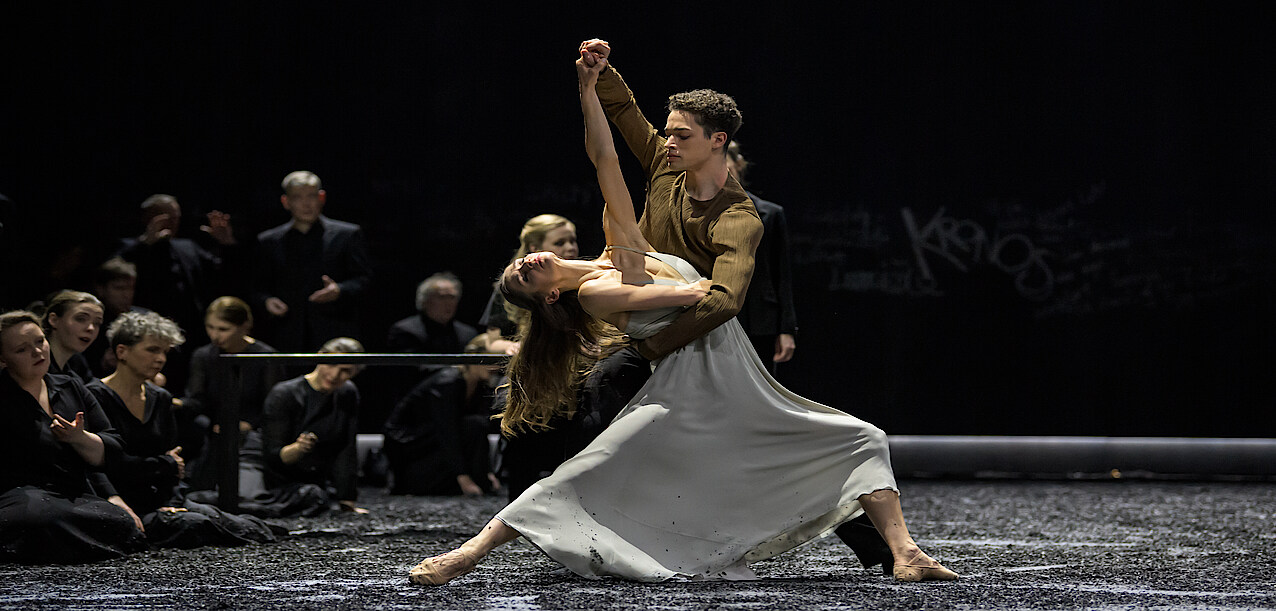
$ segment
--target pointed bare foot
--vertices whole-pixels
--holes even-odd
[[[465,550],[459,548],[449,552],[423,560],[409,572],[409,578],[412,583],[420,585],[442,585],[456,578],[471,572],[476,566],[478,559]]]
[[[895,580],[903,582],[915,582],[933,580],[949,581],[958,579],[958,574],[944,567],[939,563],[928,556],[919,549],[914,552],[905,562],[896,562],[893,569],[893,573]]]

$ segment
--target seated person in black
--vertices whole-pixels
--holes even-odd
[[[145,548],[144,538],[128,512],[93,493],[89,480],[91,472],[119,460],[122,444],[99,405],[76,377],[48,373],[52,354],[37,317],[28,311],[0,313],[0,405],[0,562],[49,563],[77,563],[117,557]]]
[[[210,489],[216,482],[214,451],[220,445],[207,443],[210,437],[220,434],[215,423],[219,421],[223,398],[231,384],[237,384],[239,401],[237,406],[241,444],[248,443],[248,437],[259,435],[262,409],[267,392],[281,379],[278,367],[269,364],[243,368],[237,381],[228,368],[217,366],[221,354],[269,354],[277,352],[273,347],[249,335],[254,323],[251,309],[246,302],[234,296],[223,296],[213,301],[207,309],[204,324],[210,343],[195,350],[192,356],[185,395],[178,410],[179,440],[192,459],[188,464],[188,482],[194,489]]]
[[[98,337],[104,317],[104,308],[102,302],[91,294],[79,291],[63,290],[54,294],[46,304],[42,320],[42,325],[51,349],[50,372],[72,374],[85,383],[94,378],[90,364],[83,353]]]
[[[385,424],[385,451],[393,476],[392,494],[450,495],[462,494],[473,496],[500,490],[501,484],[492,470],[488,433],[500,430],[492,419],[493,391],[500,372],[500,366],[465,365],[448,367],[435,373],[420,383],[398,403]],[[478,335],[465,348],[466,354],[491,354],[488,335]]]
[[[319,364],[311,373],[276,384],[267,396],[263,411],[262,444],[258,455],[246,443],[241,455],[240,479],[241,511],[261,516],[318,515],[328,510],[334,497],[341,510],[365,514],[368,510],[357,507],[357,420],[360,400],[358,390],[350,380],[359,370],[359,366]],[[319,352],[323,354],[364,352],[362,344],[354,339],[342,337],[327,341]]]
[[[269,525],[254,517],[230,515],[213,506],[188,501],[183,498],[181,486],[185,463],[176,444],[177,434],[171,393],[149,381],[164,368],[169,350],[185,342],[175,322],[152,312],[142,313],[126,312],[113,322],[107,334],[110,348],[116,356],[117,369],[103,379],[90,381],[88,388],[98,401],[125,443],[124,456],[107,471],[112,485],[142,520],[148,540],[155,546],[189,548],[212,544],[234,545],[256,542],[274,542],[277,535]]]

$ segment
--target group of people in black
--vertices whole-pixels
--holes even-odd
[[[141,204],[144,229],[95,269],[90,286],[58,291],[24,309],[0,314],[0,547],[0,562],[73,563],[116,557],[147,548],[274,542],[287,532],[278,519],[319,514],[332,509],[367,513],[356,504],[361,465],[358,447],[360,393],[351,380],[362,369],[354,365],[318,365],[302,376],[278,366],[250,367],[234,378],[218,362],[220,355],[287,352],[361,353],[359,302],[371,283],[372,267],[361,227],[323,216],[326,195],[316,174],[299,170],[283,179],[281,201],[291,219],[260,234],[249,262],[224,213],[209,213],[201,241],[180,237],[181,206],[173,195],[152,195]],[[582,447],[607,423],[587,405],[569,422],[515,439],[499,439],[502,371],[498,365],[425,366],[390,381],[394,404],[383,426],[384,477],[370,477],[398,494],[439,495],[508,493],[512,499]],[[527,313],[509,305],[495,289],[477,327],[455,320],[463,283],[454,274],[440,271],[417,287],[416,314],[394,324],[385,346],[393,352],[507,354],[518,352],[517,332]],[[218,421],[232,383],[239,417],[240,508],[234,515],[216,507]],[[541,214],[524,223],[515,258],[546,250],[572,260],[580,256],[574,223],[557,214]],[[774,363],[792,356],[794,322],[787,273],[777,275],[764,303],[784,311],[761,345],[775,348]],[[226,270],[251,263],[252,284],[233,288],[223,282]],[[209,341],[190,352],[184,349],[197,334]],[[786,266],[787,246],[780,242],[775,261]],[[254,337],[254,326],[266,328],[270,343]]]

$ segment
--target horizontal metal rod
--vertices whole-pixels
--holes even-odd
[[[291,353],[289,354],[222,354],[219,358],[234,361],[239,364],[266,363],[384,365],[398,366],[437,365],[502,365],[510,358],[505,355],[483,354],[424,354],[402,353]]]

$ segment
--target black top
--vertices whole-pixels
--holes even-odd
[[[397,445],[410,454],[419,455],[438,452],[441,466],[452,476],[473,472],[466,463],[462,449],[461,419],[468,415],[491,416],[494,397],[493,390],[486,384],[480,384],[471,398],[466,398],[467,385],[460,368],[450,366],[432,375],[413,388],[411,392],[400,401],[387,419],[384,432],[387,445]]]
[[[484,330],[491,328],[499,328],[501,336],[512,340],[518,333],[517,323],[510,319],[505,307],[506,301],[498,288],[494,288],[484,313],[478,324]]]
[[[780,334],[796,334],[797,324],[793,294],[790,249],[784,207],[750,194],[764,227],[763,236],[756,250],[754,272],[746,294],[745,301],[737,317],[744,330],[751,336],[772,336]],[[764,359],[769,361],[769,355],[763,355]]]
[[[278,297],[288,305],[288,312],[281,317],[263,317],[261,323],[275,347],[285,352],[311,352],[330,339],[341,336],[359,337],[359,304],[371,284],[372,267],[362,230],[356,225],[321,216],[305,235],[296,230],[292,221],[260,233],[255,258],[252,263],[255,288],[253,292],[254,306],[261,311],[267,298]],[[337,300],[327,303],[313,303],[308,300],[310,294],[323,287],[322,275],[331,277],[341,288]]]
[[[438,323],[430,319],[423,314],[419,314],[398,321],[392,327],[388,335],[387,344],[390,351],[395,352],[438,354],[458,354],[462,352],[466,344],[479,333],[474,327],[454,320],[447,323]]]
[[[49,373],[56,374],[69,375],[75,377],[85,384],[95,378],[87,359],[82,353],[75,353],[67,359],[65,364],[58,364],[50,351]]]
[[[88,476],[97,470],[87,465],[74,448],[57,440],[49,426],[54,422],[34,398],[14,381],[7,370],[0,370],[0,492],[22,486],[34,486],[71,497],[92,493]],[[74,422],[77,412],[84,412],[86,430],[95,433],[103,440],[107,468],[119,461],[122,451],[122,443],[102,408],[78,378],[57,374],[47,374],[44,379],[48,388],[49,402],[52,412]]]
[[[190,365],[190,372],[181,409],[209,416],[212,422],[218,422],[222,398],[231,382],[230,368],[219,363],[219,357],[225,352],[210,343],[195,350]],[[252,367],[243,367],[239,382],[239,420],[249,422],[254,429],[260,428],[263,405],[267,393],[281,378],[278,366],[265,364]],[[270,354],[278,352],[271,346],[258,340],[246,347],[241,354]]]
[[[180,327],[189,333],[201,327],[206,307],[216,295],[225,294],[222,274],[224,267],[220,254],[222,247],[216,245],[217,255],[189,238],[175,238],[159,240],[148,245],[133,237],[123,241],[117,255],[137,265],[138,272],[135,297],[135,303],[174,319]]]
[[[142,420],[138,420],[127,408],[122,397],[100,380],[95,379],[86,386],[96,399],[125,443],[125,454],[107,473],[120,496],[140,515],[153,512],[160,507],[172,504],[179,481],[176,460],[165,453],[175,447],[177,439],[176,421],[172,412],[172,396],[168,391],[149,382],[145,383],[145,406]]]
[[[329,483],[335,487],[338,500],[355,500],[357,496],[357,418],[359,406],[359,393],[354,384],[348,381],[330,394],[313,389],[303,375],[275,385],[266,398],[263,413],[263,439],[265,464],[275,479],[284,482]],[[319,438],[312,451],[292,465],[284,465],[279,450],[295,441],[302,432],[312,432]]]

